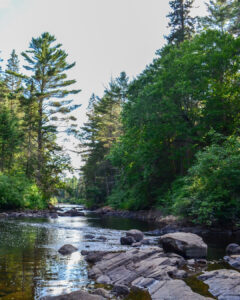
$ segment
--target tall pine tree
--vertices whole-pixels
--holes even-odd
[[[171,21],[167,24],[171,29],[170,36],[166,37],[169,43],[172,44],[179,44],[185,40],[190,38],[194,32],[194,26],[195,20],[194,18],[190,16],[190,11],[193,5],[194,0],[173,0],[169,2],[171,9],[173,10],[167,16],[170,20]]]
[[[58,132],[58,127],[56,123],[59,115],[66,115],[59,120],[63,123],[67,118],[70,119],[69,113],[74,109],[78,107],[77,105],[71,106],[72,100],[64,100],[64,98],[72,94],[76,94],[80,92],[80,90],[71,89],[70,90],[66,88],[76,83],[76,80],[68,80],[66,72],[75,66],[75,63],[69,64],[66,60],[68,56],[65,51],[61,49],[62,44],[56,44],[56,38],[52,35],[46,32],[37,38],[33,38],[30,44],[30,49],[22,53],[27,63],[24,67],[27,71],[33,72],[30,78],[33,86],[31,98],[32,100],[33,98],[37,106],[37,122],[36,126],[37,136],[37,163],[36,178],[39,186],[40,186],[44,189],[44,183],[45,181],[44,174],[51,158],[51,155],[55,156],[56,151],[60,151],[60,148],[56,145],[54,141]]]

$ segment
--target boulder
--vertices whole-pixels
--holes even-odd
[[[209,286],[209,292],[218,299],[221,300],[239,300],[240,298],[240,273],[234,270],[220,269],[222,270],[218,270],[207,272],[205,272],[197,278],[203,281],[203,282]]]
[[[77,251],[78,249],[75,247],[69,244],[65,244],[65,245],[61,247],[58,251],[59,253],[63,255],[67,255],[72,254],[72,253]]]
[[[238,254],[240,254],[240,246],[238,244],[233,243],[229,244],[226,248],[226,251],[227,255]]]
[[[127,237],[131,237],[134,238],[135,241],[138,242],[142,241],[144,239],[144,235],[143,232],[140,231],[135,229],[134,229],[127,231],[126,234]]]
[[[58,218],[58,214],[56,213],[51,213],[50,216],[53,220],[54,219]]]
[[[112,293],[117,296],[127,296],[129,294],[130,290],[126,285],[121,285],[119,284],[118,286],[118,284],[114,286],[112,290]]]
[[[135,243],[136,242],[134,238],[131,236],[127,236],[125,237],[121,237],[120,240],[121,245],[131,245]]]
[[[240,255],[232,255],[230,256],[225,256],[224,259],[226,262],[234,268],[240,270]]]
[[[78,291],[74,292],[71,292],[73,293],[57,296],[49,296],[41,298],[41,300],[102,300],[106,299],[106,298],[99,295],[93,295],[88,293],[84,291]]]
[[[207,246],[204,242],[201,237],[195,234],[189,233],[179,232],[175,232],[177,233],[172,233],[161,236],[159,241],[163,248],[165,252],[173,252],[182,255],[187,258],[205,258],[207,255]]]

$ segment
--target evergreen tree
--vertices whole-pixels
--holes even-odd
[[[171,29],[171,34],[167,37],[166,37],[169,43],[173,44],[177,44],[177,45],[185,40],[190,38],[194,32],[194,26],[195,20],[194,18],[190,16],[190,11],[192,7],[194,0],[173,0],[169,2],[169,4],[173,11],[168,14],[167,16],[170,20],[169,24],[168,24]]]
[[[240,0],[233,0],[232,4],[231,2],[231,6],[230,21],[228,30],[233,34],[237,36],[240,36]]]
[[[210,1],[207,5],[207,9],[209,13],[209,15],[200,19],[203,25],[203,27],[211,28],[219,30],[222,32],[227,31],[229,23],[231,16],[231,5],[228,0],[210,0]]]
[[[19,103],[19,99],[21,94],[21,78],[15,75],[19,73],[19,61],[18,56],[15,51],[14,49],[11,53],[10,57],[8,60],[7,68],[5,72],[5,82],[9,90],[9,94],[8,96],[10,104],[10,109],[16,113],[17,113]]]
[[[57,132],[57,125],[55,122],[58,120],[57,116],[61,114],[66,116],[70,119],[69,113],[74,109],[78,107],[77,105],[71,106],[70,104],[73,100],[63,100],[67,95],[76,94],[81,90],[69,90],[66,88],[75,83],[75,80],[68,80],[66,72],[76,65],[74,63],[70,64],[66,62],[67,56],[65,51],[61,49],[62,44],[56,44],[56,38],[48,33],[43,33],[39,38],[33,38],[30,44],[30,49],[22,53],[22,54],[28,64],[23,67],[27,70],[32,72],[31,80],[34,87],[34,94],[32,96],[37,105],[37,160],[38,164],[37,168],[36,177],[39,186],[43,187],[45,180],[43,176],[44,172],[44,168],[46,168],[50,159],[48,151],[52,152],[59,151],[59,147],[52,147],[53,141],[56,137]],[[62,117],[59,121],[63,122],[66,118]]]

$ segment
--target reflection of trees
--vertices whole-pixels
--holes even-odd
[[[0,298],[4,300],[12,299],[21,300],[29,300],[34,298],[37,280],[42,273],[40,270],[46,268],[47,261],[45,258],[46,254],[44,249],[39,249],[37,245],[49,242],[48,241],[48,231],[44,228],[37,228],[25,226],[17,226],[17,222],[16,224],[1,223],[0,259]]]

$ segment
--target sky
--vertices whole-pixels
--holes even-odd
[[[83,90],[75,97],[74,102],[82,105],[75,114],[80,125],[86,121],[86,109],[91,93],[101,96],[110,79],[119,75],[121,71],[125,71],[130,78],[137,76],[152,60],[157,49],[161,48],[165,42],[164,35],[168,35],[167,20],[166,16],[170,10],[168,0],[0,0],[0,56],[3,60],[2,68],[14,48],[18,54],[27,49],[32,38],[38,36],[47,31],[54,35],[67,53],[69,62],[76,61],[76,66],[69,73],[69,77],[77,80],[76,88]],[[195,0],[193,15],[203,15],[205,11],[204,0]],[[81,159],[75,154],[70,153],[74,167],[78,167],[81,163]],[[72,140],[65,143],[66,148],[72,148],[77,141]]]

